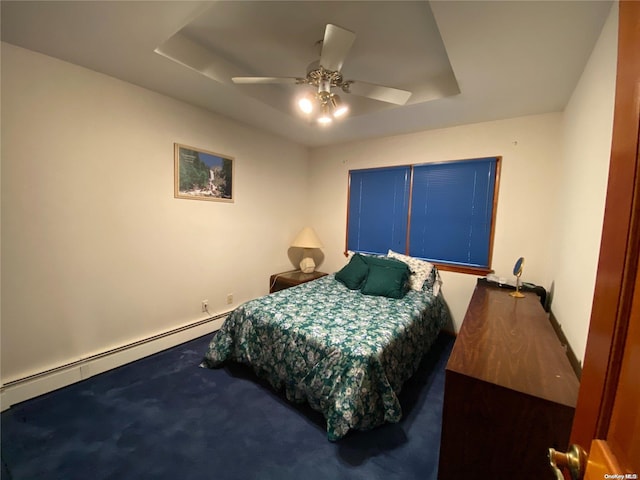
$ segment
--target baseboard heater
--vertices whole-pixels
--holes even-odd
[[[2,410],[16,403],[87,378],[102,372],[125,364],[158,352],[215,330],[221,326],[207,330],[203,328],[217,321],[220,325],[223,319],[231,312],[225,312],[136,341],[39,372],[31,375],[7,382],[1,387],[2,399]],[[180,340],[168,345],[163,345],[155,350],[152,348],[138,356],[134,355],[130,358],[120,362],[116,361],[110,367],[84,368],[103,360],[110,358],[115,358],[119,354],[126,354],[137,348],[148,346],[174,336],[179,336]],[[29,385],[35,385],[39,383],[50,383],[50,385],[33,388],[25,388]],[[21,394],[9,395],[9,391],[18,391],[23,389],[30,390]],[[196,330],[199,332],[191,337],[179,334]],[[70,373],[63,379],[50,382],[46,380],[58,377],[64,377],[66,372]],[[74,376],[71,372],[77,372]]]

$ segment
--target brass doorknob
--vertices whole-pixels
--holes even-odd
[[[587,455],[585,451],[580,445],[572,444],[566,453],[556,451],[555,449],[549,448],[548,456],[549,456],[550,465],[556,476],[557,480],[564,480],[564,477],[560,468],[567,468],[573,480],[582,480],[584,475],[587,462]]]

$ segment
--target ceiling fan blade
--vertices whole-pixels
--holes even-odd
[[[322,46],[322,50],[319,64],[327,70],[334,71],[340,71],[344,61],[355,39],[355,33],[332,24],[327,24],[326,27]]]
[[[295,77],[233,77],[232,79],[233,83],[238,84],[295,84],[299,83],[299,79]]]
[[[355,95],[362,96],[384,102],[400,105],[404,105],[412,95],[412,92],[384,86],[369,83],[360,81],[353,81],[349,85],[347,91]]]

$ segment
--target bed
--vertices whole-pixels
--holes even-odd
[[[387,422],[398,422],[402,416],[398,395],[404,382],[416,371],[423,355],[430,347],[449,317],[445,302],[438,293],[439,282],[426,282],[420,290],[409,289],[401,298],[364,294],[361,289],[351,289],[331,275],[247,302],[233,311],[211,341],[202,363],[203,367],[218,368],[228,361],[240,362],[251,366],[258,376],[268,381],[275,390],[284,392],[290,402],[308,402],[311,407],[321,412],[326,419],[328,440],[334,441],[343,437],[351,430],[366,430]],[[438,278],[435,267],[430,278]]]

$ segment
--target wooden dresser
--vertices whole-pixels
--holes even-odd
[[[541,480],[555,478],[549,467],[547,451],[550,446],[564,452],[567,448],[578,391],[579,382],[537,296],[533,293],[525,293],[525,298],[517,299],[509,295],[510,291],[478,282],[446,368],[442,432],[438,480],[458,479]]]

